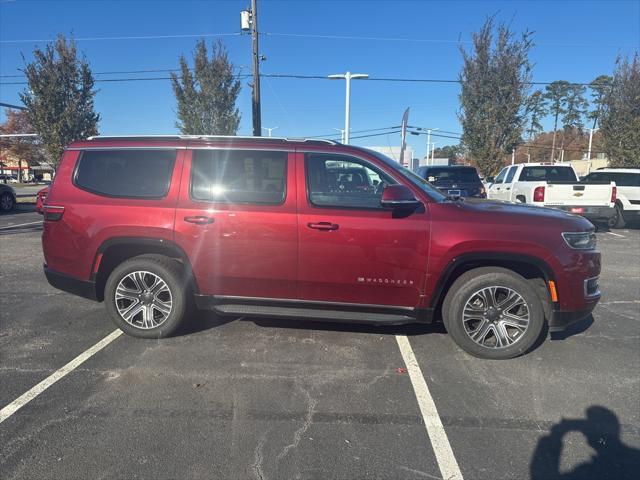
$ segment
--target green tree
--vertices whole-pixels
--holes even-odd
[[[548,102],[550,112],[554,118],[553,137],[551,153],[551,160],[555,160],[555,153],[556,137],[559,118],[565,114],[565,99],[571,83],[563,80],[558,81],[555,81],[545,87],[544,99]]]
[[[178,120],[175,124],[183,134],[204,135],[236,135],[240,120],[240,114],[236,106],[236,101],[241,87],[240,82],[233,72],[233,64],[229,61],[227,53],[221,42],[214,44],[210,60],[204,40],[199,40],[193,56],[194,62],[193,71],[189,69],[185,56],[180,57],[180,74],[171,73],[171,81],[177,104],[177,112]]]
[[[531,94],[528,100],[527,109],[529,120],[529,126],[527,132],[527,142],[531,144],[535,136],[543,131],[543,126],[541,123],[542,119],[548,115],[548,108],[547,101],[542,90],[537,90]],[[527,145],[527,151],[526,155],[530,160],[530,151],[531,147]]]
[[[598,123],[603,107],[606,98],[611,89],[613,78],[607,75],[600,75],[593,80],[590,84],[589,87],[591,91],[591,101],[592,109],[588,114],[588,118],[593,121],[592,128],[595,129]]]
[[[505,24],[501,24],[494,28],[493,20],[489,17],[480,30],[472,35],[473,47],[470,52],[460,48],[463,59],[463,66],[460,74],[461,88],[460,98],[461,106],[459,118],[463,128],[462,142],[476,162],[482,173],[486,176],[494,174],[501,168],[505,156],[510,153],[520,140],[527,121],[526,108],[531,71],[531,65],[528,58],[529,51],[532,46],[531,33],[526,31],[517,39]]]
[[[446,145],[442,147],[435,148],[434,153],[434,158],[447,158],[451,161],[455,162],[461,157],[464,152],[464,150],[461,145]]]
[[[604,149],[610,160],[610,166],[617,167],[631,167],[640,168],[640,59],[636,53],[632,60],[619,58],[614,73],[610,93],[605,95],[600,121],[604,144]]]
[[[26,64],[24,72],[29,86],[19,95],[26,108],[28,120],[38,135],[49,161],[55,168],[59,163],[64,149],[69,143],[98,133],[98,124],[100,117],[94,110],[94,79],[88,63],[84,57],[79,58],[74,40],[68,41],[60,34],[55,41],[47,45],[44,50],[37,48],[33,51],[34,61]]]

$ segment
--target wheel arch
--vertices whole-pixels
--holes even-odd
[[[104,290],[107,279],[113,270],[118,265],[132,257],[145,254],[156,254],[163,255],[176,260],[182,264],[194,293],[198,293],[198,287],[189,258],[182,248],[173,242],[165,239],[140,237],[115,237],[104,241],[97,250],[92,266],[92,279],[95,283],[96,296],[99,301],[104,300]],[[96,264],[98,267],[96,272]]]
[[[547,262],[537,257],[521,254],[490,252],[483,253],[479,252],[460,255],[452,259],[444,269],[435,285],[430,302],[430,307],[440,312],[444,299],[455,280],[469,270],[482,267],[501,267],[512,271],[535,283],[536,289],[545,309],[545,314],[549,319],[553,307],[547,285],[549,280],[555,280],[553,271]],[[543,282],[535,281],[542,278]]]

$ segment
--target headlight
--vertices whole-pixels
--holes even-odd
[[[562,235],[565,241],[570,248],[574,249],[587,250],[591,250],[596,248],[596,237],[595,233],[591,232],[563,232]]]

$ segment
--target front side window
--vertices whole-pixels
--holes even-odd
[[[191,196],[194,200],[214,202],[233,203],[278,204],[284,202],[286,191],[286,170],[287,152],[224,150],[193,150],[191,173]]]
[[[83,152],[77,165],[74,180],[75,185],[82,189],[101,195],[113,197],[150,199],[164,197],[168,192],[176,154],[175,150],[155,150],[92,150]]]
[[[309,201],[314,205],[322,207],[373,209],[379,209],[383,190],[386,185],[397,183],[391,177],[364,161],[351,157],[326,154],[307,154],[305,158],[305,164]]]

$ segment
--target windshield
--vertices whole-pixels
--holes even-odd
[[[367,152],[383,162],[410,182],[415,186],[419,188],[435,201],[440,202],[446,199],[448,197],[442,193],[435,187],[412,171],[386,156],[378,152],[368,149],[362,148]]]

